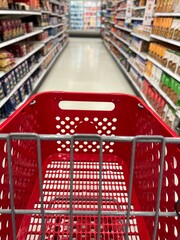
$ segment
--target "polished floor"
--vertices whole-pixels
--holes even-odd
[[[51,91],[56,90],[60,91],[87,92],[113,92],[135,94],[125,78],[118,67],[109,54],[103,44],[101,39],[87,38],[71,38],[68,45],[53,67],[48,75],[39,89],[39,92],[46,91]]]

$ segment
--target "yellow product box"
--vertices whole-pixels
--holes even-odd
[[[161,11],[162,12],[166,12],[167,4],[168,6],[168,1],[171,1],[169,0],[164,0],[162,4]]]
[[[156,34],[157,30],[158,20],[159,22],[158,18],[154,18],[153,26],[152,29],[152,33],[155,34]]]
[[[161,46],[160,58],[157,60],[162,64],[166,51],[167,50],[166,47]]]
[[[176,1],[174,0],[168,0],[166,6],[165,12],[174,12],[175,4]]]
[[[167,20],[166,27],[164,34],[164,38],[165,36],[167,38],[171,30],[173,22],[174,19],[172,18],[167,18],[166,22]]]
[[[163,34],[166,23],[166,18],[160,18],[159,23],[159,25],[157,35],[158,35],[162,36]]]
[[[146,75],[150,77],[151,76],[152,66],[153,66],[152,62],[148,61],[146,63],[146,67],[145,71]]]

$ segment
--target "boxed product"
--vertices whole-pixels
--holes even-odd
[[[14,95],[12,95],[9,100],[10,100],[9,103],[11,105],[11,109],[12,111],[15,110],[17,103],[16,104],[16,99]]]
[[[179,55],[172,51],[168,51],[170,52],[167,66],[173,73],[176,73],[178,69],[180,60],[179,57],[180,59]]]
[[[149,45],[149,43],[138,38],[133,36],[132,38],[132,42],[131,43],[132,47],[134,47],[137,51],[142,52],[147,52]]]
[[[13,54],[9,52],[4,49],[0,49],[0,59],[11,58],[15,57],[14,56]]]
[[[3,91],[5,96],[7,96],[10,92],[10,87],[9,80],[7,76],[5,76],[2,80]]]
[[[3,88],[3,85],[1,81],[0,82],[0,100],[4,98],[5,96]]]
[[[23,86],[21,86],[18,90],[19,98],[21,102],[24,100],[25,96],[25,91]]]
[[[17,90],[14,94],[14,97],[16,101],[16,105],[18,105],[20,102],[19,94]]]
[[[175,21],[175,25],[173,30],[172,28],[173,34],[172,39],[177,40],[175,41],[179,41],[180,39],[180,19],[178,18],[173,21]]]
[[[1,0],[0,3],[0,9],[8,9],[8,1],[6,0]]]
[[[26,34],[27,33],[29,33],[34,31],[34,29],[33,22],[29,22],[25,23]]]

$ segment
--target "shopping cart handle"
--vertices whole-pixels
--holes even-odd
[[[180,216],[180,198],[175,204],[175,210],[179,218]]]

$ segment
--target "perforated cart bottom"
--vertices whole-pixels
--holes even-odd
[[[73,181],[73,210],[79,210],[88,211],[89,214],[78,216],[80,215],[73,215],[73,239],[92,240],[97,238],[97,231],[98,219],[97,215],[92,215],[91,211],[98,210],[99,178],[99,167],[98,156],[92,155],[85,156],[81,155],[77,155],[74,162]],[[59,154],[50,158],[46,167],[43,171],[45,174],[43,183],[44,205],[44,209],[59,210],[69,210],[70,202],[70,155]],[[125,174],[122,160],[116,156],[108,155],[103,155],[102,174],[102,198],[101,209],[104,211],[109,211],[113,212],[127,210],[127,191],[126,174]],[[69,239],[70,229],[70,219],[69,215],[45,215],[45,239]],[[101,217],[101,239],[124,239],[124,232],[126,220],[125,217],[119,216],[107,216],[105,215]],[[41,215],[32,215],[26,239],[30,240],[41,239]],[[131,217],[129,227],[129,239],[140,239],[138,231],[137,221],[135,217]],[[40,209],[40,201],[34,204],[34,209]],[[133,210],[133,205],[131,207]]]

